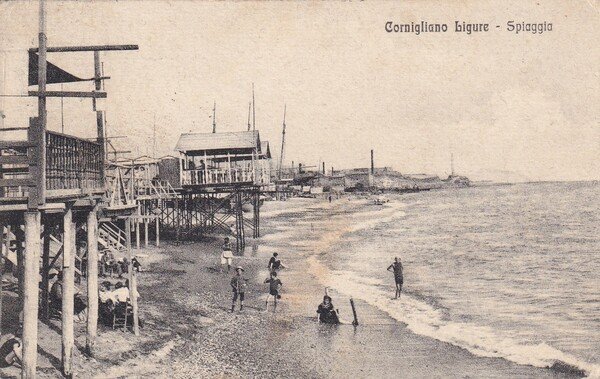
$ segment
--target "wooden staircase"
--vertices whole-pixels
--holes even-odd
[[[98,228],[98,240],[100,247],[104,250],[108,250],[115,254],[115,253],[120,254],[127,252],[126,245],[126,237],[125,232],[121,229],[114,223],[109,221],[101,222]]]

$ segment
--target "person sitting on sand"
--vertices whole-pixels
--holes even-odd
[[[10,337],[0,347],[0,368],[4,368],[9,367],[14,365],[18,367],[22,367],[22,343],[21,339],[15,336]]]
[[[273,255],[270,259],[268,265],[269,270],[272,271],[278,270],[285,267],[278,258],[278,253],[273,253]]]
[[[225,237],[224,242],[222,246],[221,261],[221,266],[220,271],[222,271],[222,268],[226,263],[227,267],[227,272],[229,272],[231,267],[233,258],[233,254],[231,248],[231,244],[228,237]]]
[[[243,311],[243,306],[245,291],[247,284],[248,279],[243,277],[242,274],[244,270],[240,265],[236,269],[236,274],[231,280],[230,284],[232,288],[233,296],[232,301],[231,312],[234,312],[236,302],[239,297],[240,303],[240,311]]]
[[[331,297],[326,294],[323,298],[323,302],[319,305],[317,310],[319,322],[323,323],[332,324],[339,324],[339,319],[337,311],[334,308]]]
[[[400,298],[403,284],[403,267],[400,258],[396,257],[394,262],[387,268],[387,271],[393,272],[394,273],[395,283],[396,288],[395,299],[396,299]]]
[[[264,283],[269,283],[269,292],[266,298],[266,309],[268,312],[269,298],[273,296],[273,308],[275,312],[277,306],[277,302],[281,297],[280,292],[282,285],[281,280],[277,276],[277,272],[271,270],[270,277],[265,280]]]

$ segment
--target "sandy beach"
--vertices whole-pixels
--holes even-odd
[[[263,230],[265,238],[250,242],[244,255],[235,257],[233,266],[242,265],[249,283],[244,310],[230,313],[231,293],[229,282],[233,273],[219,272],[220,237],[208,238],[202,242],[179,244],[165,242],[161,247],[146,251],[145,269],[140,275],[140,312],[145,324],[138,339],[129,333],[101,328],[98,343],[98,353],[95,359],[88,359],[81,352],[84,345],[84,324],[77,324],[75,363],[78,376],[104,378],[127,377],[220,378],[273,377],[316,378],[376,377],[479,377],[494,378],[517,377],[555,378],[576,376],[553,370],[515,364],[503,359],[478,357],[459,347],[415,334],[381,311],[361,301],[356,302],[360,324],[332,326],[317,324],[315,312],[324,290],[317,272],[309,267],[310,253],[288,246],[284,251],[274,235],[273,221],[281,217],[298,217],[293,208],[307,204],[290,202],[268,204]],[[59,323],[40,324],[42,337],[40,348],[40,377],[60,377],[58,369],[60,353]],[[283,287],[282,300],[276,312],[265,310],[267,263],[273,251],[278,251],[286,268],[280,271]],[[344,319],[350,319],[348,298],[332,291],[332,296]],[[17,377],[18,370],[9,369],[0,372],[3,377]]]

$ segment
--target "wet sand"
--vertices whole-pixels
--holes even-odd
[[[163,269],[176,274],[160,292],[153,290],[151,297],[155,299],[172,294],[170,301],[171,306],[180,307],[175,317],[177,322],[188,325],[187,332],[179,335],[181,342],[171,353],[165,370],[172,370],[170,375],[177,378],[194,377],[293,377],[297,378],[396,377],[521,377],[556,378],[569,376],[550,370],[518,365],[502,359],[477,357],[463,349],[428,338],[416,335],[378,310],[361,302],[357,302],[359,317],[363,322],[356,328],[351,325],[327,326],[316,323],[316,308],[324,291],[307,271],[301,255],[294,257],[291,251],[284,254],[285,262],[290,268],[281,271],[280,276],[284,284],[283,298],[276,312],[264,311],[266,287],[262,282],[267,275],[266,263],[270,254],[255,252],[235,260],[246,269],[245,276],[251,279],[244,312],[230,313],[230,276],[216,269],[218,243],[173,247],[170,252],[173,258],[164,263]],[[331,293],[340,309],[349,308],[335,293]],[[342,312],[342,317],[350,318],[349,312]],[[167,376],[165,371],[153,374]]]

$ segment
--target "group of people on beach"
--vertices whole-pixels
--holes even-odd
[[[269,270],[269,277],[264,280],[264,284],[269,284],[269,288],[265,302],[266,310],[268,310],[270,300],[272,300],[274,310],[276,309],[278,300],[281,299],[281,294],[282,282],[278,277],[277,271],[281,269],[286,268],[278,257],[278,253],[274,253],[270,259],[267,266]],[[232,299],[231,312],[234,312],[236,304],[239,301],[240,312],[243,308],[248,279],[243,274],[245,270],[240,266],[235,267],[235,273],[230,282],[230,286],[233,294]],[[233,261],[233,253],[230,242],[228,237],[226,237],[222,246],[220,259],[221,263],[220,271],[222,272],[225,265],[227,268],[227,272],[230,272]]]
[[[268,263],[269,277],[264,280],[264,284],[269,284],[269,290],[265,302],[266,310],[269,310],[269,302],[272,301],[274,310],[276,309],[278,301],[281,297],[280,292],[283,284],[278,275],[279,270],[285,268],[278,256],[278,253],[274,252]],[[230,284],[233,295],[232,299],[231,312],[234,312],[237,301],[242,312],[248,280],[243,274],[245,270],[241,266],[237,266],[235,270],[235,274],[231,279]],[[336,324],[340,322],[337,310],[333,307],[332,299],[328,294],[324,294],[323,301],[318,307],[317,312],[319,321],[325,323]],[[400,299],[403,283],[403,267],[400,258],[396,257],[391,265],[386,269],[394,274],[395,286],[395,299]],[[233,262],[233,252],[231,248],[231,244],[228,237],[226,237],[221,249],[221,266],[220,271],[223,272],[223,266],[227,266],[227,272],[230,271]]]

